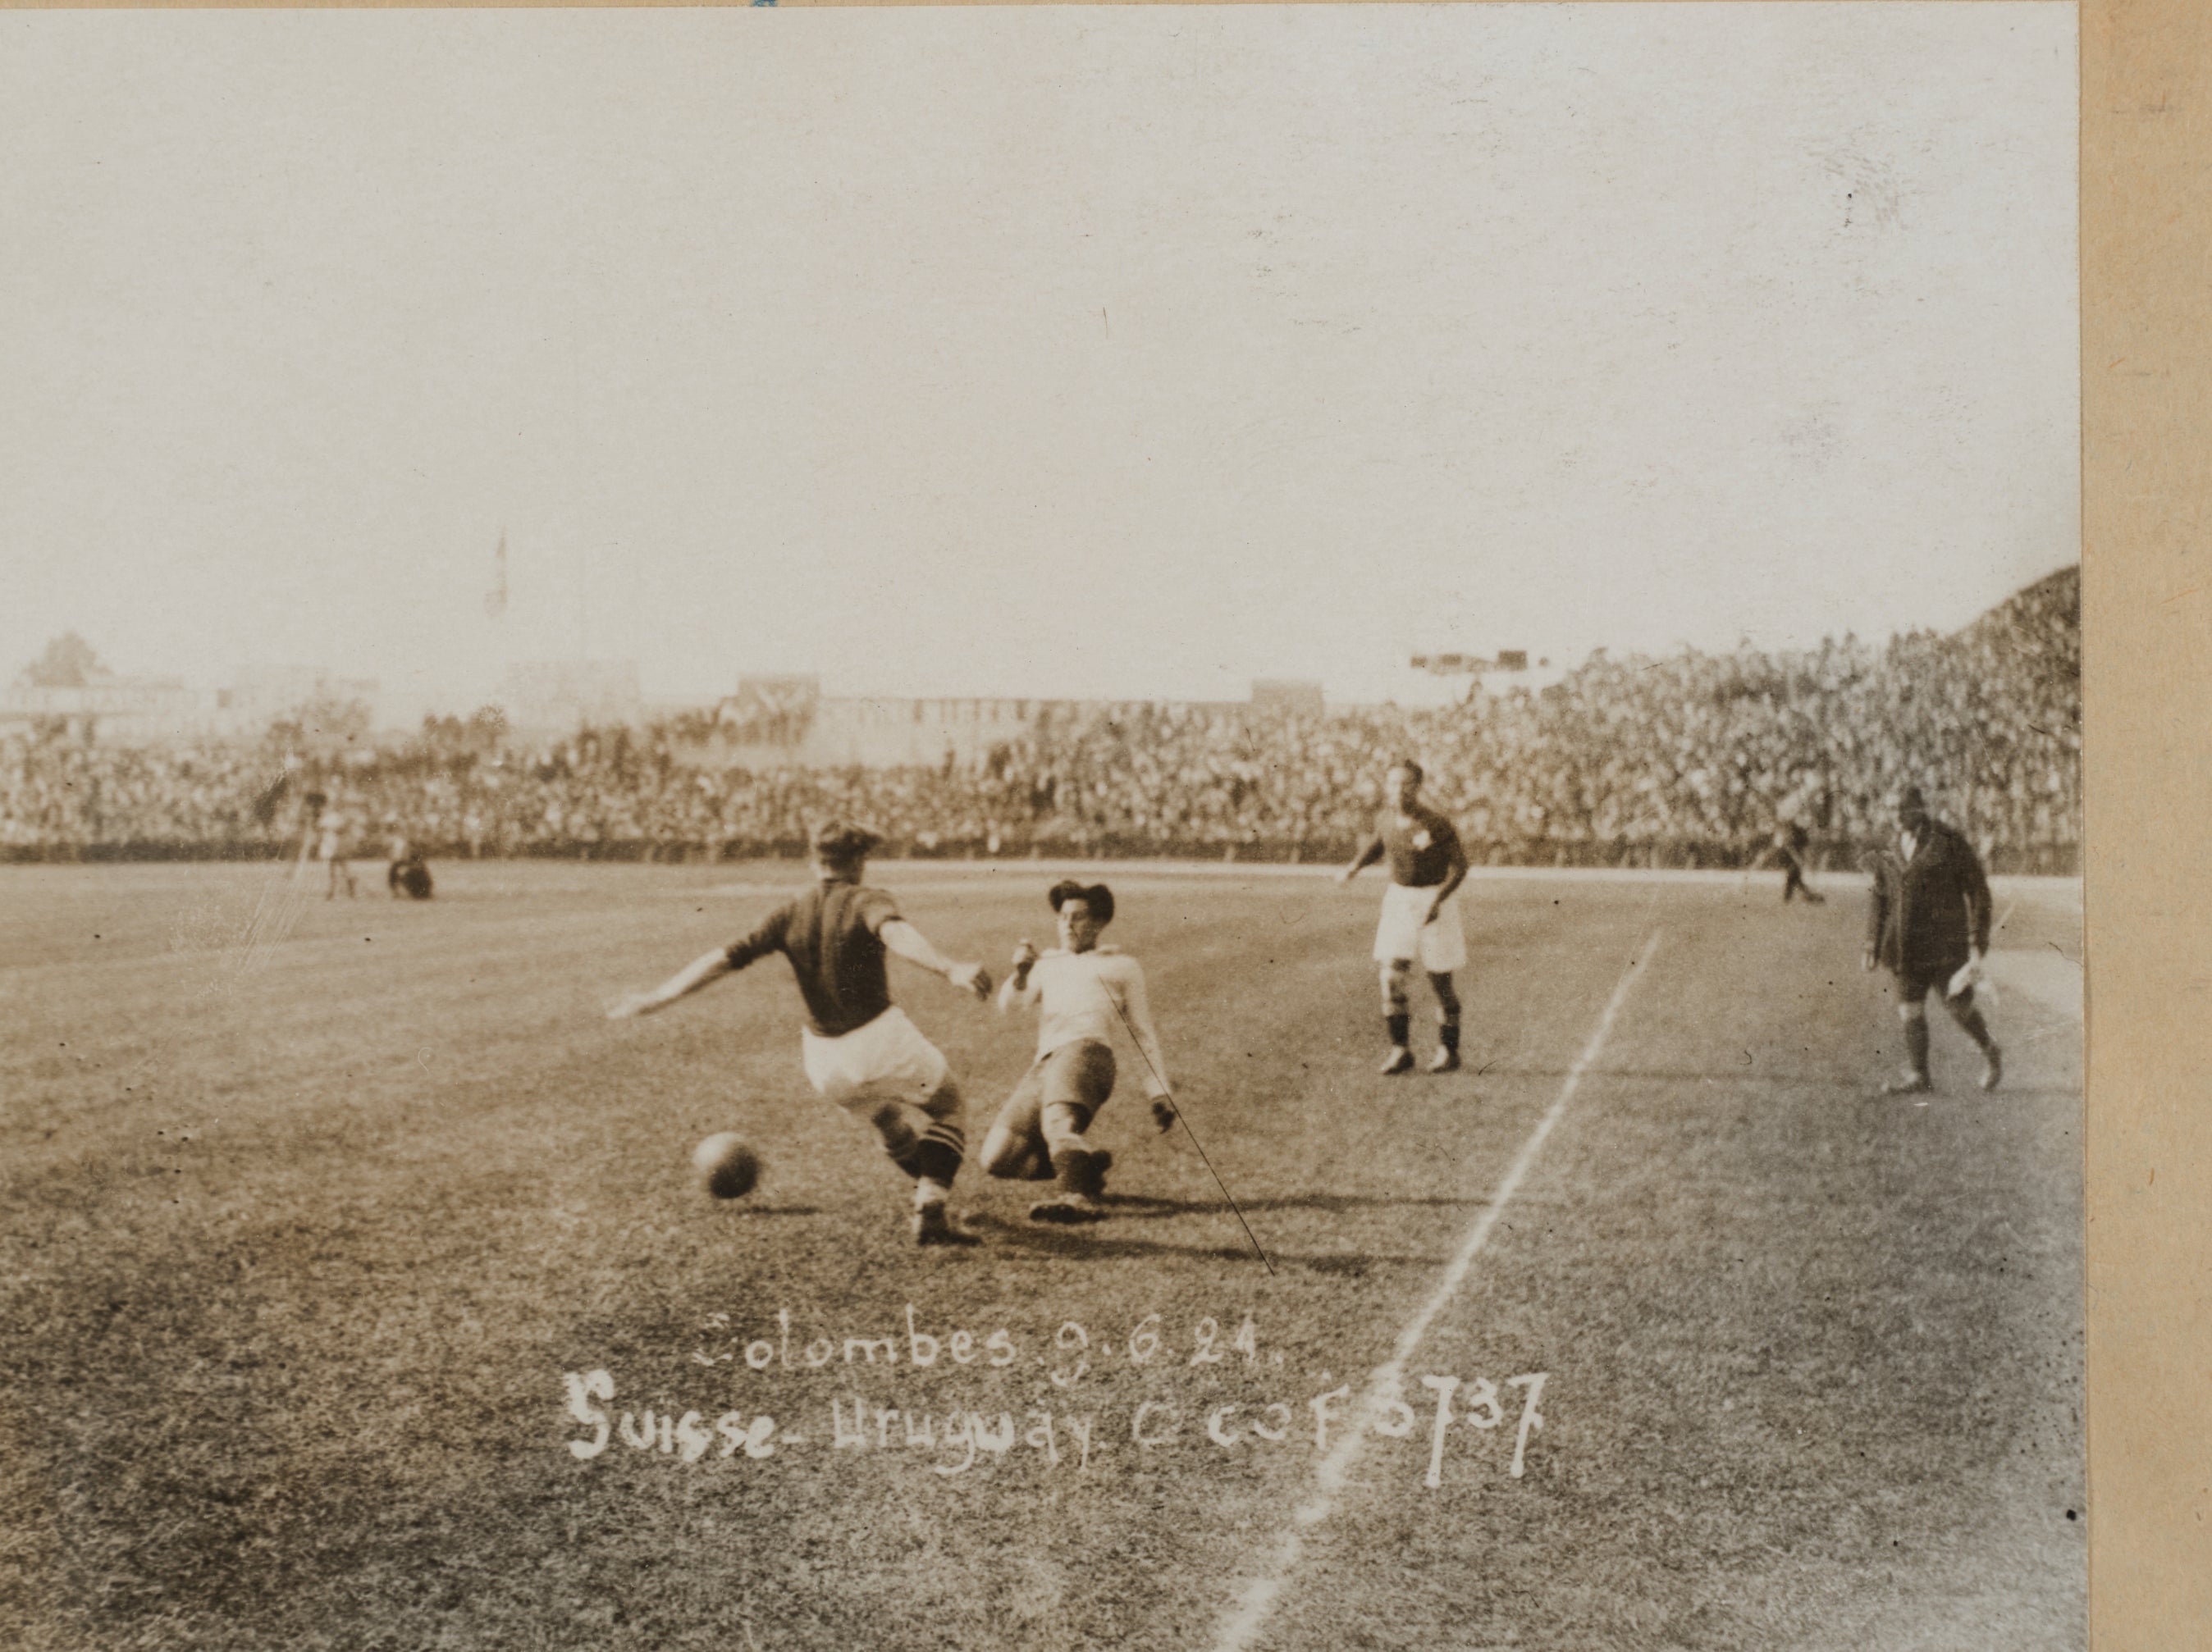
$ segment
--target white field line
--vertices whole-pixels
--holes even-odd
[[[1331,1516],[1382,1406],[1400,1396],[1407,1364],[1431,1325],[1452,1301],[1547,1139],[1577,1092],[1585,1073],[1599,1056],[1631,989],[1659,945],[1662,932],[1654,930],[1616,986],[1590,1037],[1567,1073],[1555,1099],[1522,1145],[1486,1208],[1474,1222],[1430,1298],[1400,1333],[1389,1360],[1371,1373],[1358,1408],[1316,1472],[1316,1491],[1295,1510],[1264,1570],[1243,1585],[1214,1641],[1215,1652],[1241,1652],[1257,1637],[1304,1556],[1304,1533],[1317,1527]]]

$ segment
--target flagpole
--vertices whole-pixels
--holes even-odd
[[[495,620],[503,616],[508,601],[507,553],[505,532],[502,525],[495,550],[493,584],[484,598],[483,606],[487,617]]]

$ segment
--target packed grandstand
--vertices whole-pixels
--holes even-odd
[[[1876,645],[1848,639],[1809,651],[1591,659],[1555,684],[1434,710],[1103,704],[1053,707],[970,763],[831,769],[729,762],[718,755],[709,718],[677,716],[639,727],[586,728],[543,748],[512,740],[492,719],[428,720],[416,734],[330,756],[302,749],[296,726],[277,725],[259,742],[132,748],[44,733],[0,744],[0,856],[17,859],[251,857],[282,853],[301,842],[311,798],[336,798],[367,854],[402,835],[434,856],[566,855],[609,859],[714,859],[799,853],[809,822],[833,813],[867,821],[908,855],[1130,855],[1315,860],[1346,854],[1371,822],[1385,761],[1408,753],[1430,769],[1430,800],[1452,815],[1478,864],[1729,867],[1749,863],[1787,819],[1811,832],[1814,865],[1844,865],[1890,828],[1886,800],[1907,780],[1923,786],[1999,872],[2078,872],[2081,755],[2079,575],[2073,568],[2041,580],[1957,634],[1911,633]]]

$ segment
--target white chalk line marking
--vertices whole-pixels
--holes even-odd
[[[1253,1644],[1304,1554],[1304,1534],[1329,1519],[1383,1405],[1400,1397],[1407,1364],[1432,1323],[1455,1297],[1546,1142],[1602,1049],[1629,992],[1658,947],[1663,931],[1653,931],[1616,986],[1589,1041],[1565,1077],[1560,1090],[1515,1157],[1488,1205],[1474,1224],[1431,1297],[1397,1338],[1390,1359],[1371,1374],[1355,1413],[1346,1421],[1345,1431],[1316,1471],[1316,1491],[1296,1509],[1265,1572],[1243,1585],[1214,1643],[1216,1652],[1239,1652]]]

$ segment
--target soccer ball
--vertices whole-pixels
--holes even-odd
[[[734,1200],[748,1194],[758,1182],[761,1167],[758,1157],[737,1133],[726,1133],[711,1136],[699,1144],[693,1155],[693,1163],[701,1175],[707,1190],[718,1200]]]

